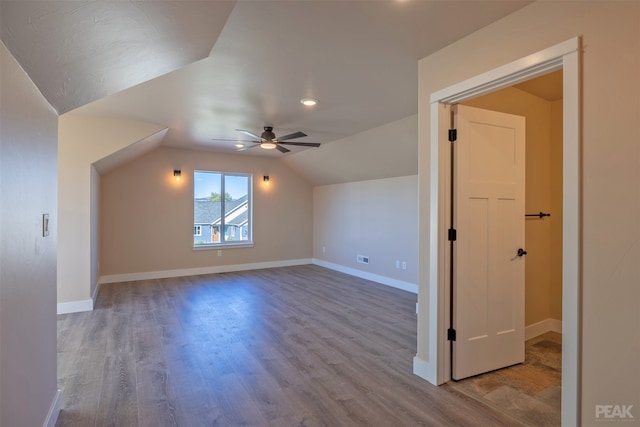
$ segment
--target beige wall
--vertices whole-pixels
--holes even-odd
[[[552,143],[551,122],[562,122],[561,110],[552,110],[552,103],[516,88],[508,88],[462,103],[470,106],[522,116],[526,118],[526,190],[525,209],[527,213],[552,212],[552,216],[544,218],[526,218],[525,223],[525,238],[527,251],[525,273],[525,327],[550,318],[561,319],[552,315],[552,307],[561,306],[562,276],[562,257],[553,257],[552,232],[553,223],[561,224],[553,230],[558,233],[560,244],[562,235],[562,216],[557,217],[551,208],[552,200],[552,188],[562,188],[561,165],[561,157],[559,162],[560,171],[554,176],[560,180],[553,182],[552,165],[558,165],[557,161],[553,161],[552,154],[558,154],[557,150],[552,152]],[[559,119],[552,120],[552,112],[561,114]],[[552,292],[552,286],[559,286],[559,292]],[[552,301],[553,297],[557,298],[560,294],[560,301]],[[554,141],[562,147],[561,132],[560,141]],[[552,260],[556,262],[556,268],[552,268]],[[561,191],[559,195],[561,203],[562,197]]]
[[[67,113],[59,118],[58,178],[59,191],[58,196],[59,231],[58,254],[58,303],[70,304],[74,307],[68,311],[80,311],[92,308],[92,293],[96,286],[96,280],[99,275],[97,262],[98,241],[95,233],[99,228],[97,216],[97,199],[92,194],[92,186],[95,192],[100,177],[93,172],[93,164],[118,152],[163,130],[162,126],[156,124],[131,120],[112,118],[101,118]]]
[[[101,276],[191,269],[218,266],[304,259],[312,258],[312,189],[277,158],[235,155],[160,147],[103,175],[101,181],[100,219],[101,225]],[[254,179],[253,196],[253,236],[255,244],[253,248],[224,248],[220,257],[215,250],[193,250],[193,170],[208,170],[251,173]],[[181,169],[182,177],[180,183],[175,183],[173,169]],[[265,187],[262,180],[263,175],[270,175],[270,185]]]
[[[551,195],[550,199],[552,216],[550,221],[551,229],[551,272],[550,276],[551,282],[550,286],[551,318],[556,319],[562,319],[562,252],[563,248],[562,235],[563,207],[563,190],[560,184],[562,182],[563,140],[563,100],[556,100],[551,103]]]
[[[418,239],[417,235],[418,213],[418,176],[409,176],[314,187],[313,192],[314,221],[313,226],[314,258],[344,267],[397,280],[411,284],[417,284],[418,261]],[[367,265],[356,262],[357,254],[368,256],[371,264]],[[396,260],[407,263],[407,270],[396,268]]]
[[[0,42],[0,231],[1,240],[0,258],[0,426],[42,426],[56,397],[57,388],[56,367],[56,281],[57,203],[56,167],[58,115],[50,106],[2,43]],[[42,213],[49,213],[50,235],[44,238],[42,231]]]
[[[640,73],[640,2],[536,2],[474,33],[419,62],[419,153],[420,187],[425,189],[420,198],[420,260],[429,260],[429,155],[430,117],[429,96],[433,92],[577,36],[582,36],[584,48],[581,70],[582,82],[581,164],[582,168],[581,291],[581,413],[583,426],[599,425],[594,415],[596,404],[634,404],[635,417],[640,406],[640,371],[635,369],[640,351],[640,337],[637,326],[640,322],[640,242],[640,131],[637,124],[640,112],[638,77]],[[421,310],[418,319],[418,357],[428,362],[429,316]],[[421,264],[419,273],[420,304],[427,303],[429,292],[428,274],[430,266],[428,261]]]

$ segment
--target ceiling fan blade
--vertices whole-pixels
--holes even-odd
[[[284,147],[283,147],[279,144],[277,144],[276,147],[276,149],[282,153],[286,153],[291,151]]]
[[[255,138],[259,140],[263,139],[258,135],[252,132],[245,130],[240,129],[236,129],[236,131],[240,132]]]
[[[276,138],[278,142],[279,141],[283,141],[298,138],[304,137],[308,136],[304,133],[299,131],[294,133],[293,133],[283,136]]]
[[[322,144],[318,143],[300,142],[281,142],[281,144],[293,145],[298,146],[314,147],[318,147]]]
[[[262,141],[247,140],[231,139],[211,138],[212,141],[228,142],[245,143],[259,143]]]
[[[252,148],[259,147],[259,145],[254,145],[250,146],[237,149],[238,150],[235,150],[239,152],[248,150]]]

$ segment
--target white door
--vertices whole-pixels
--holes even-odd
[[[453,344],[453,379],[460,379],[519,363],[524,362],[524,256],[518,256],[518,248],[524,248],[525,118],[512,115],[458,105],[457,110],[457,139],[455,143],[456,175],[454,186],[454,215],[457,238],[454,244],[454,284],[453,304],[456,339]]]

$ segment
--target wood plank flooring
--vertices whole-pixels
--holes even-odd
[[[255,271],[103,285],[94,311],[58,316],[58,382],[63,391],[62,409],[56,426],[357,426],[519,426],[521,422],[453,388],[433,386],[412,374],[412,359],[416,352],[415,295],[312,265]]]

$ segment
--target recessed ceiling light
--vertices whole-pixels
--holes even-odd
[[[236,143],[235,146],[237,148],[243,148],[244,146],[244,144],[240,143]]]
[[[306,106],[315,106],[318,102],[318,100],[311,98],[304,98],[300,100],[301,103]]]

